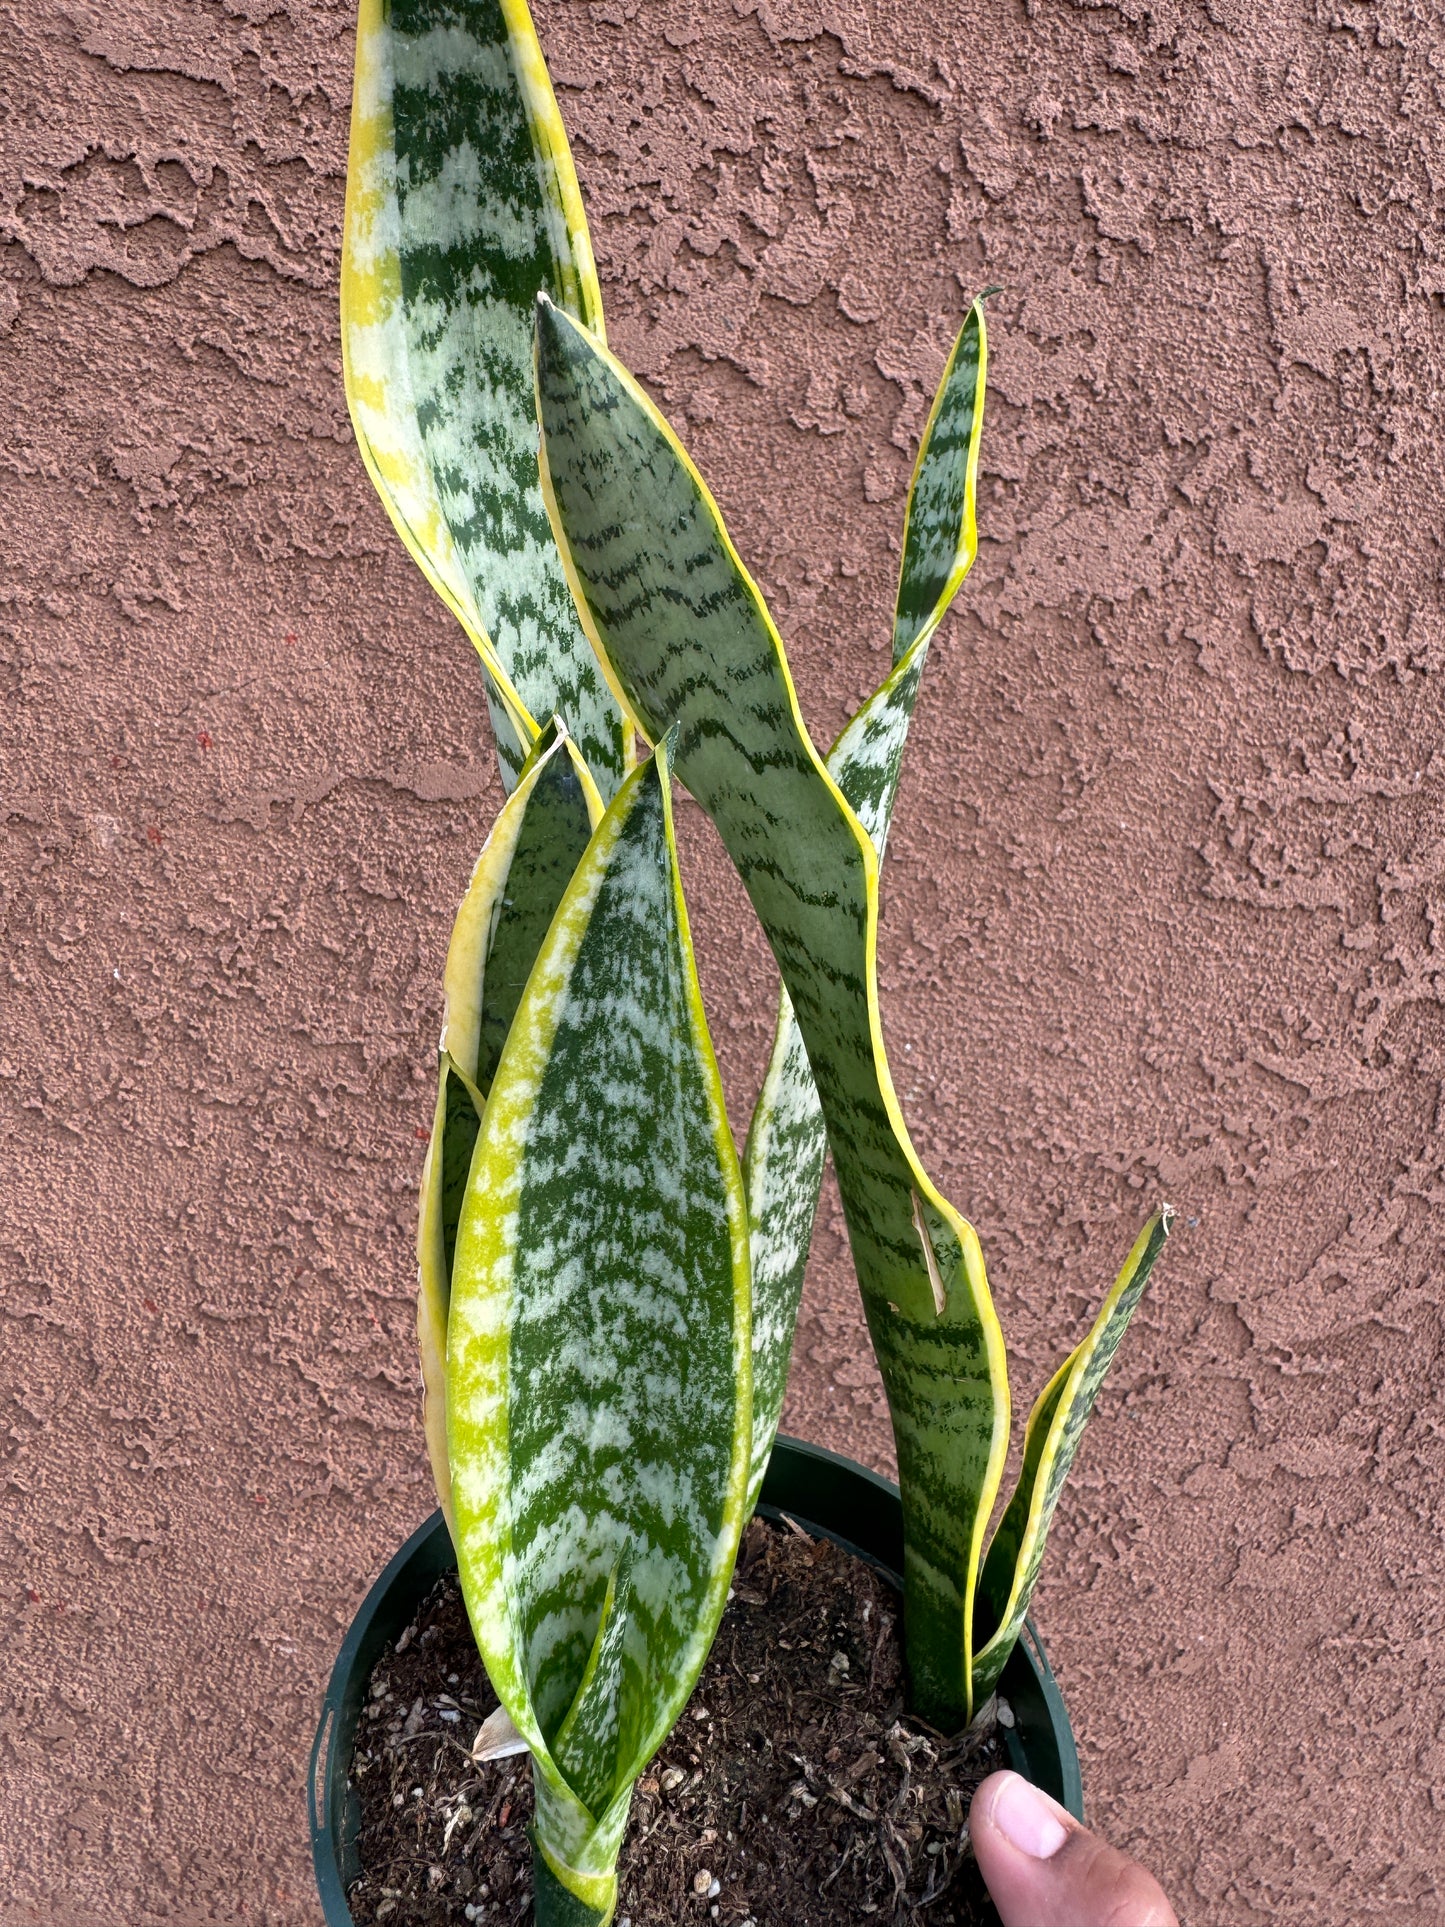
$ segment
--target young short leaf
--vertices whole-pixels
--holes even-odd
[[[361,0],[342,280],[342,330],[349,402],[362,453],[400,534],[482,655],[503,777],[511,789],[542,718],[561,715],[606,797],[627,768],[630,742],[572,609],[538,490],[531,382],[531,309],[542,287],[592,329],[602,329],[600,294],[569,146],[524,0]]]
[[[688,1698],[721,1616],[744,1515],[751,1430],[748,1238],[741,1182],[699,994],[675,853],[666,744],[623,784],[564,895],[521,998],[487,1102],[459,1227],[448,1330],[447,1398],[455,1532],[464,1596],[497,1695],[533,1751],[538,1803],[538,1907],[580,1906],[601,1917],[615,1886],[615,1857],[632,1785]]]
[[[1093,1403],[1168,1235],[1173,1214],[1166,1204],[1144,1226],[1085,1340],[1067,1358],[1043,1390],[1029,1417],[1019,1480],[991,1541],[979,1588],[979,1639],[974,1662],[974,1691],[980,1704],[992,1693],[1022,1627],[1042,1560],[1046,1538],[1063,1483],[1075,1457]]]

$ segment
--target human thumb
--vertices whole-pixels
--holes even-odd
[[[1176,1916],[1157,1882],[1140,1864],[1105,1843],[1073,1819],[1066,1810],[1014,1772],[997,1772],[984,1781],[973,1796],[968,1825],[979,1867],[1005,1927],[1178,1927]]]

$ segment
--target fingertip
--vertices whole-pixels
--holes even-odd
[[[970,1815],[970,1826],[979,1811],[985,1824],[995,1830],[1009,1845],[1032,1860],[1049,1860],[1065,1845],[1074,1822],[1063,1807],[1016,1772],[1007,1769],[991,1775],[978,1789]]]
[[[969,1827],[977,1862],[1005,1927],[1177,1927],[1176,1918],[1161,1888],[1145,1868],[1090,1832],[1047,1795],[1014,1772],[1004,1771],[990,1775],[976,1790],[969,1812]]]

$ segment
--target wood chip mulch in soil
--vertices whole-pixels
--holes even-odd
[[[676,1728],[638,1783],[621,1858],[617,1926],[842,1927],[852,1922],[909,1923],[911,1927],[999,1927],[968,1845],[966,1814],[975,1785],[1006,1761],[999,1731],[950,1743],[905,1713],[898,1594],[874,1569],[828,1542],[755,1518],[746,1533],[729,1603],[701,1681]],[[349,1894],[354,1920],[396,1927],[526,1927],[532,1920],[529,1826],[534,1804],[527,1756],[474,1765],[469,1750],[479,1723],[497,1704],[476,1651],[454,1574],[440,1580],[409,1626],[374,1667],[350,1771],[362,1805],[358,1845],[363,1871]]]

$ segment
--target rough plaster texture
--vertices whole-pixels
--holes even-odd
[[[540,12],[595,225],[614,341],[680,421],[777,610],[820,739],[881,676],[907,462],[946,343],[975,288],[999,281],[977,571],[932,660],[889,861],[882,949],[887,1021],[907,1112],[935,1177],[980,1225],[1025,1401],[1073,1339],[1156,1193],[1181,1207],[1181,1227],[1119,1362],[1056,1529],[1038,1609],[1076,1716],[1093,1816],[1157,1865],[1189,1922],[1421,1927],[1445,1921],[1445,1440],[1439,1108],[1445,1068],[1444,520],[1437,446],[1445,336],[1445,23],[1425,3],[1015,0],[546,0]],[[300,1788],[317,1695],[350,1612],[390,1548],[429,1508],[412,1357],[412,1229],[449,916],[497,799],[470,654],[392,537],[348,437],[334,316],[352,33],[343,4],[41,0],[0,10],[0,923],[0,1467],[0,1919],[6,1927],[313,1922]],[[809,1281],[789,1414],[792,1428],[886,1463],[887,1434],[831,1202]],[[695,819],[691,861],[709,994],[737,1116],[744,1119],[771,1021],[766,952]]]

